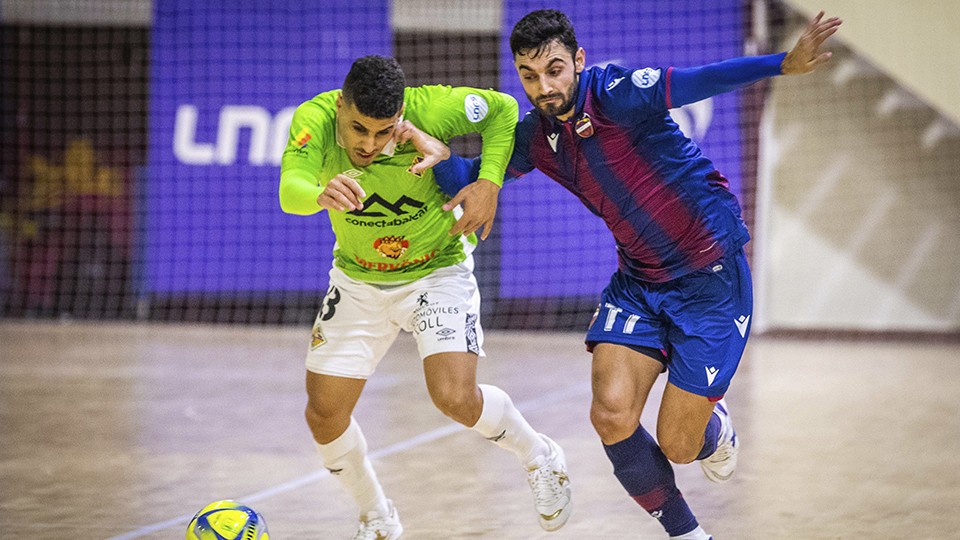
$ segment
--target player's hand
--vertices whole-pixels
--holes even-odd
[[[328,210],[347,211],[359,210],[363,208],[362,199],[366,197],[365,193],[357,181],[343,174],[337,174],[326,186],[324,190],[317,199],[318,205]]]
[[[396,131],[396,140],[398,144],[404,144],[409,141],[412,142],[417,151],[423,155],[424,159],[411,167],[410,172],[415,174],[419,174],[440,162],[450,157],[450,150],[448,146],[441,141],[424,132],[412,124],[410,121],[404,120],[398,127]]]
[[[825,40],[837,31],[842,22],[837,16],[823,21],[824,12],[822,10],[811,22],[807,27],[792,50],[788,52],[781,64],[781,74],[802,74],[811,72],[830,59],[832,52],[819,52],[819,48]]]
[[[464,213],[449,231],[451,235],[461,234],[468,235],[478,230],[482,227],[483,231],[480,239],[484,241],[491,232],[497,208],[500,186],[487,179],[480,178],[475,182],[471,183],[460,190],[455,197],[443,206],[443,210],[450,211],[462,204]]]

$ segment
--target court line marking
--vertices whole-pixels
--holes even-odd
[[[456,423],[422,433],[369,453],[369,458],[374,459],[384,458],[460,432],[468,431],[470,429]],[[237,499],[246,503],[255,503],[279,494],[294,490],[322,479],[330,475],[329,471],[322,469],[320,470]],[[553,403],[591,392],[589,384],[583,383],[567,387],[563,390],[544,394],[537,398],[524,401],[516,404],[525,417],[528,412],[537,410]],[[184,527],[194,516],[195,512],[144,526],[133,531],[109,538],[108,540],[130,540],[138,538],[176,526]]]

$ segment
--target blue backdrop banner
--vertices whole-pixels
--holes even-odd
[[[191,0],[156,0],[152,35],[150,117],[147,183],[144,192],[144,246],[141,290],[146,294],[235,293],[325,289],[334,239],[325,214],[305,218],[281,213],[278,201],[279,162],[294,107],[324,90],[339,88],[354,58],[368,54],[391,54],[388,0],[341,0],[318,3],[287,0],[272,1],[198,2]]]

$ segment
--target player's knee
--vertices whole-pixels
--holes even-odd
[[[665,456],[672,462],[676,464],[685,464],[693,462],[702,447],[702,436],[698,442],[696,437],[687,436],[683,434],[658,431],[658,443]]]
[[[631,411],[629,407],[619,405],[615,403],[594,400],[590,413],[591,422],[595,430],[603,441],[608,442],[623,440],[635,432],[639,424],[639,414]]]
[[[325,402],[321,400],[308,400],[305,410],[305,417],[308,425],[315,431],[321,429],[330,424],[341,422],[345,418],[349,419],[350,411],[345,412],[333,404]]]
[[[469,426],[475,424],[480,415],[482,407],[482,402],[479,397],[479,391],[475,388],[448,385],[442,388],[431,390],[431,397],[434,404],[443,414],[460,423]]]

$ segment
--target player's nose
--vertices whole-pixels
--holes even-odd
[[[364,153],[373,153],[377,148],[377,142],[374,136],[366,136],[361,139],[359,146]]]
[[[544,96],[549,95],[553,93],[553,87],[549,78],[544,75],[539,75],[537,82],[540,91],[540,95]]]

